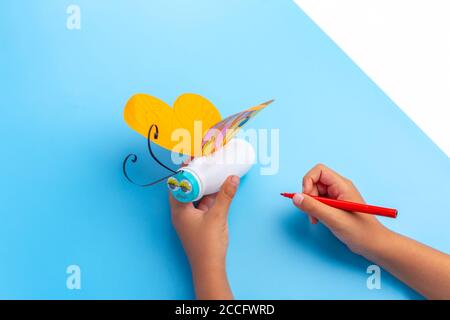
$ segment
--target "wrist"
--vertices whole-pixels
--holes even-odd
[[[388,249],[392,247],[393,239],[395,236],[397,234],[382,225],[379,230],[372,235],[369,245],[368,244],[365,251],[363,254],[364,257],[373,262],[378,263],[382,260]]]
[[[226,278],[226,270],[225,263],[206,263],[202,262],[204,263],[199,263],[195,264],[191,263],[192,274],[194,279],[200,278],[217,279]]]
[[[188,258],[193,272],[198,271],[206,272],[212,270],[225,270],[226,264],[226,254],[219,254],[215,253],[211,254],[212,253],[207,251],[203,251],[195,254],[188,254]]]
[[[233,297],[229,285],[225,265],[221,265],[207,264],[209,265],[204,265],[192,267],[192,273],[193,279],[196,295],[198,299],[232,299]]]

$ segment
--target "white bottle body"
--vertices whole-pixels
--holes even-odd
[[[196,158],[189,163],[183,170],[190,172],[197,178],[200,186],[200,191],[197,200],[206,195],[218,192],[221,186],[228,176],[233,175],[241,177],[247,173],[256,161],[256,157],[254,149],[250,143],[243,139],[234,138],[224,146],[212,154],[210,155]]]

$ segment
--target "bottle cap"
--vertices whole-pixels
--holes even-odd
[[[181,202],[192,202],[198,200],[201,196],[201,184],[198,178],[194,173],[184,169],[180,169],[177,174],[167,179],[167,183],[168,187],[175,199]]]

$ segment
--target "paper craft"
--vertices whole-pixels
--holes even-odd
[[[248,109],[230,116],[224,119],[213,126],[207,131],[202,140],[202,155],[208,155],[212,153],[229,142],[245,124],[259,112],[273,101],[269,101],[262,104]]]
[[[219,112],[211,102],[202,96],[194,94],[183,94],[175,101],[173,109],[159,98],[144,94],[136,94],[130,98],[125,107],[124,114],[125,121],[131,128],[147,138],[148,151],[151,157],[161,166],[168,170],[171,174],[152,182],[144,184],[137,183],[128,176],[126,166],[129,159],[135,164],[138,157],[134,154],[128,154],[123,163],[123,172],[126,178],[132,183],[143,187],[147,187],[158,183],[178,173],[160,161],[152,151],[151,142],[154,142],[162,147],[172,151],[178,146],[179,142],[171,136],[177,129],[186,133],[183,137],[188,139],[189,148],[183,148],[175,151],[194,158],[209,155],[229,142],[244,125],[260,111],[270,104],[272,100],[230,116],[222,120]],[[199,135],[198,126],[201,130]],[[168,184],[170,185],[170,178]]]
[[[184,129],[189,133],[191,150],[182,150],[183,154],[196,157],[210,154],[224,145],[252,118],[260,111],[273,101],[270,101],[235,114],[228,117],[222,120],[219,112],[211,102],[202,96],[195,94],[182,94],[175,102],[173,108],[158,98],[145,94],[136,94],[130,98],[125,107],[124,114],[124,118],[127,124],[133,129],[145,137],[148,137],[149,129],[153,124],[158,127],[158,138],[152,141],[160,146],[172,151],[179,141],[172,140],[172,133],[177,129]],[[200,136],[195,130],[199,123],[202,131]],[[200,143],[201,148],[194,148]],[[199,138],[202,141],[194,141]]]

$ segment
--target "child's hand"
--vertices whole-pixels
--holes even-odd
[[[294,204],[304,212],[308,214],[312,223],[315,224],[319,220],[332,231],[335,236],[343,242],[354,252],[370,258],[370,254],[379,241],[383,240],[383,236],[388,230],[381,225],[375,217],[367,214],[348,212],[330,207],[306,195],[322,196],[330,198],[355,202],[364,203],[363,198],[351,181],[341,176],[337,173],[323,165],[319,164],[309,171],[303,178],[303,194],[296,194],[293,199]]]
[[[434,299],[450,299],[450,256],[393,232],[381,225],[375,217],[367,214],[348,212],[330,207],[304,194],[318,195],[336,199],[364,203],[363,199],[352,182],[323,165],[317,165],[304,176],[303,183],[303,194],[296,194],[293,199],[295,205],[310,216],[312,224],[320,221],[330,229],[334,235],[347,245],[352,251],[363,256],[381,266],[426,297]]]
[[[196,290],[196,294],[199,299],[227,299],[232,298],[231,290],[228,285],[225,268],[226,255],[228,244],[228,226],[227,222],[228,210],[239,184],[239,177],[235,176],[229,176],[217,194],[206,196],[202,199],[196,209],[192,203],[184,203],[178,202],[170,193],[169,197],[172,215],[172,221],[182,243],[191,265]]]

